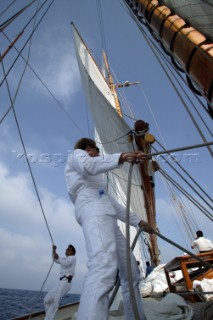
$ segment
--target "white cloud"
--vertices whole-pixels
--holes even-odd
[[[30,61],[31,66],[36,65],[36,72],[40,77],[41,73],[42,75],[41,79],[54,95],[61,100],[65,101],[76,92],[80,84],[80,80],[78,68],[74,51],[72,46],[67,44],[67,41],[66,41],[54,32],[46,32],[44,31],[39,39],[39,43],[34,43],[34,49],[35,49]],[[31,71],[28,75],[28,89],[35,91],[41,90],[49,95],[48,91],[44,87]],[[48,46],[46,45],[48,42]]]
[[[6,166],[0,163],[0,186],[1,192],[0,196],[1,208],[0,251],[1,249],[0,278],[1,286],[8,288],[20,288],[25,289],[40,290],[51,264],[51,249],[52,245],[50,237],[47,230],[45,221],[40,209],[32,184],[28,175],[21,173],[14,175],[11,174]],[[41,189],[40,195],[47,223],[54,241],[58,248],[58,253],[63,257],[67,244],[72,243],[76,248],[77,252],[76,256],[77,260],[76,276],[73,281],[73,286],[72,293],[78,293],[81,291],[83,278],[86,271],[86,255],[84,238],[81,227],[76,222],[71,202],[64,198],[59,198],[54,194],[45,189]],[[44,290],[48,290],[55,285],[59,275],[59,266],[54,266]]]
[[[20,148],[20,142],[19,144],[16,139],[14,142],[14,138],[12,136],[11,132],[13,131],[13,127],[7,119],[5,118],[1,125],[0,126],[0,149],[1,155],[5,154],[14,149]]]

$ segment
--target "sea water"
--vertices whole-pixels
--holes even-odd
[[[43,301],[46,292],[31,291],[27,290],[7,289],[0,288],[0,320],[8,320],[30,313],[44,310],[44,306]],[[78,302],[80,298],[80,294],[71,294],[67,293],[61,300],[60,305],[76,302]]]

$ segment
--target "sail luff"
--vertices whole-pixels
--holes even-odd
[[[73,28],[73,29],[78,36],[84,47],[85,47],[88,54],[95,65],[96,66],[99,78],[101,78],[103,84],[104,81],[105,83],[105,90],[107,90],[111,93],[110,88],[107,82],[105,76],[104,78],[103,74],[100,69],[98,65],[90,52],[89,48],[87,46],[79,33],[74,24],[75,23],[71,23],[71,25]],[[114,99],[112,95],[108,94],[104,96],[108,99],[109,97],[109,101],[115,108],[114,102],[113,104]],[[78,56],[77,57],[78,59]]]
[[[140,21],[145,20],[149,28],[160,40],[167,53],[169,53],[186,74],[189,87],[197,93],[203,96],[207,100],[210,115],[213,116],[213,108],[212,104],[213,96],[213,43],[197,30],[166,6],[162,1],[152,0],[124,0]]]

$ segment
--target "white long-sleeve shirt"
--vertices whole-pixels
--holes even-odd
[[[118,162],[121,154],[119,153],[108,155],[102,155],[95,157],[91,157],[86,151],[79,149],[75,149],[68,159],[67,163],[65,167],[65,176],[67,183],[67,189],[73,203],[75,203],[77,197],[80,192],[85,192],[90,193],[90,191],[97,190],[97,192],[103,190],[107,193],[103,175],[103,173],[107,172],[120,166]],[[116,211],[117,217],[120,220],[125,222],[126,218],[126,212],[124,207],[119,204],[116,200],[109,196],[111,202]],[[136,227],[141,219],[136,214],[131,212],[130,215],[130,224]]]
[[[59,257],[58,259],[54,259],[54,262],[60,264],[60,277],[67,276],[71,275],[73,278],[75,274],[76,258],[75,256],[67,256],[65,257]]]
[[[191,246],[192,249],[196,247],[198,248],[199,252],[204,251],[202,252],[206,251],[210,251],[213,250],[213,245],[211,241],[203,237],[199,237],[198,239],[194,240],[194,241]]]
[[[83,150],[77,149],[69,156],[67,163],[65,167],[65,176],[67,183],[67,188],[68,192],[71,196],[71,199],[75,202],[76,197],[81,188],[87,187],[99,189],[105,188],[102,174],[111,170],[119,167],[119,163],[120,153],[109,155],[101,155],[97,157],[93,157],[89,156],[87,152]]]

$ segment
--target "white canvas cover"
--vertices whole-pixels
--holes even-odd
[[[213,40],[213,1],[211,0],[164,0],[165,6],[166,4],[169,8],[174,10],[174,12],[182,18],[187,20],[192,26],[210,39]]]

